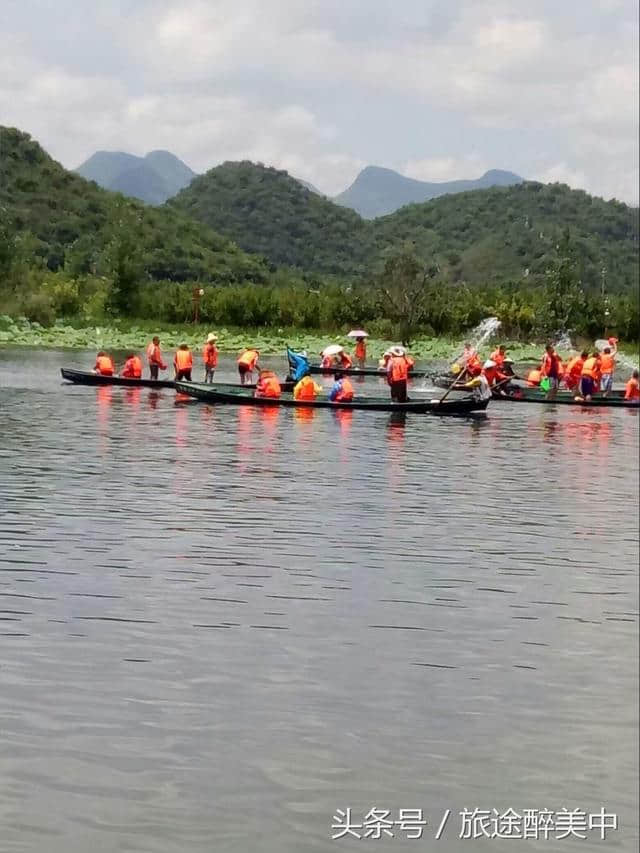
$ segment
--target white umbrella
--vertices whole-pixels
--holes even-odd
[[[369,336],[367,332],[363,330],[352,330],[348,333],[347,337],[354,338],[362,338],[367,337]]]
[[[323,357],[329,356],[333,356],[341,353],[344,351],[344,347],[338,344],[334,344],[326,347],[322,352]]]

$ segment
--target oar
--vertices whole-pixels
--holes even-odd
[[[464,377],[467,372],[467,367],[465,366],[461,373],[456,376],[453,382],[446,391],[440,400],[438,404],[442,404],[445,399],[454,388],[455,385]]]

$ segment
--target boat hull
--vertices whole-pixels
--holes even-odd
[[[176,382],[176,390],[205,402],[220,404],[245,405],[260,407],[272,407],[277,406],[291,408],[361,410],[395,412],[411,412],[423,414],[466,416],[484,411],[487,407],[489,401],[477,401],[469,398],[439,402],[409,400],[403,403],[391,402],[388,398],[362,397],[350,402],[332,402],[326,399],[306,400],[295,400],[291,395],[278,398],[257,398],[245,389],[231,386],[207,385],[198,383]]]
[[[139,379],[116,376],[105,376],[88,371],[83,371],[67,368],[61,368],[62,378],[75,384],[98,386],[117,386],[134,388],[139,387],[176,389],[176,383],[172,380],[155,380],[144,378]],[[281,383],[283,390],[292,391],[295,383],[286,380]],[[243,388],[254,389],[255,385],[248,384],[244,386],[231,383],[222,387],[235,388]]]
[[[531,403],[550,405],[570,405],[586,407],[590,406],[612,408],[638,408],[638,401],[624,401],[624,390],[618,389],[612,390],[607,397],[597,394],[593,395],[590,402],[576,400],[576,391],[559,390],[554,399],[548,399],[545,391],[532,387],[516,387],[513,391],[503,394],[498,390],[493,393],[493,400],[508,402]],[[448,388],[452,382],[444,377],[438,377],[433,380],[436,387]],[[454,385],[452,391],[469,391],[462,386]]]

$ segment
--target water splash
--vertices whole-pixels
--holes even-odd
[[[573,352],[575,348],[572,342],[570,335],[567,331],[564,331],[557,333],[554,342],[554,346],[556,350],[559,350]]]
[[[478,349],[493,335],[494,335],[501,326],[501,322],[495,317],[489,317],[482,320],[478,325],[471,333],[470,337],[474,347]]]

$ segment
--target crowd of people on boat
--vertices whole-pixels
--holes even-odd
[[[553,400],[562,387],[574,393],[577,402],[590,402],[594,394],[600,393],[605,398],[611,394],[616,366],[617,338],[610,337],[602,349],[584,350],[564,362],[552,343],[547,344],[539,365],[528,371],[526,378],[515,375],[512,359],[507,356],[505,345],[499,345],[483,363],[478,353],[470,343],[466,343],[462,355],[452,367],[452,372],[462,380],[465,375],[479,379],[483,386],[482,378],[486,379],[486,383],[492,394],[508,395],[513,389],[512,382],[516,379],[524,380],[527,387],[540,389],[546,392],[546,399]],[[636,369],[626,384],[624,400],[639,401],[638,373]]]
[[[456,380],[455,388],[469,390],[478,398],[485,399],[497,394],[508,395],[514,391],[513,380],[523,380],[528,388],[540,388],[551,401],[562,387],[574,393],[576,401],[589,402],[597,392],[606,397],[611,394],[616,366],[617,339],[611,336],[602,349],[585,350],[564,362],[551,343],[547,344],[539,365],[529,370],[526,376],[517,376],[504,344],[498,345],[484,362],[475,348],[468,342],[451,370]],[[330,345],[321,352],[320,368],[328,374],[334,372],[334,381],[327,398],[335,402],[348,402],[354,400],[355,390],[345,371],[352,369],[355,361],[341,345]],[[242,350],[236,359],[240,385],[253,386],[256,372],[255,396],[278,398],[282,392],[282,384],[274,372],[260,367],[258,349],[249,347]],[[385,352],[377,366],[387,380],[392,401],[401,403],[408,401],[407,384],[415,362],[403,346],[393,346]],[[293,397],[298,400],[314,400],[325,390],[309,376],[309,363],[306,351],[298,353],[288,350]],[[174,380],[192,381],[194,362],[193,351],[184,343],[177,348],[173,358]],[[212,385],[218,363],[217,334],[209,333],[201,352],[205,383]],[[160,371],[167,370],[158,336],[154,336],[145,350],[150,379],[158,380]],[[128,354],[119,376],[139,380],[143,375],[143,361],[136,352]],[[117,375],[113,359],[107,352],[99,351],[93,371],[105,376]],[[356,338],[354,357],[357,367],[364,368],[366,357],[366,332]],[[624,399],[637,402],[640,398],[637,369],[626,383]]]

